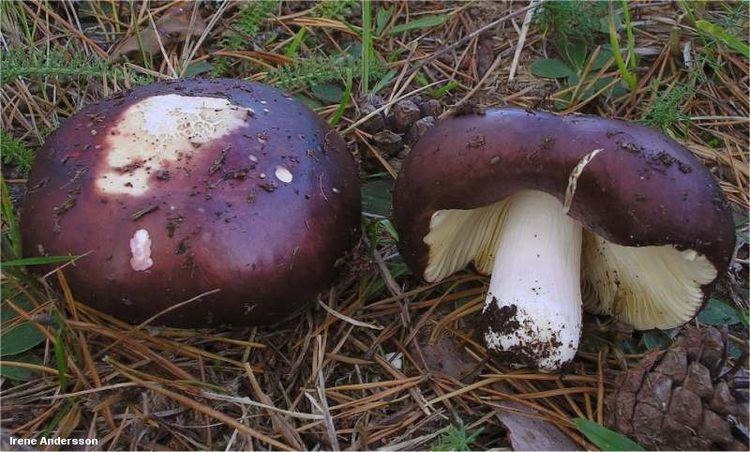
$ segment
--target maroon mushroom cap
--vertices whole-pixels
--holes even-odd
[[[92,307],[131,321],[142,321],[174,305],[213,290],[220,290],[162,315],[156,322],[175,326],[256,325],[278,321],[326,288],[337,274],[336,263],[349,250],[358,232],[360,197],[356,167],[341,138],[308,108],[280,91],[261,84],[225,79],[203,80],[191,79],[161,82],[127,91],[88,106],[64,122],[41,149],[34,164],[21,220],[25,255],[86,255],[64,270],[75,296]]]
[[[581,271],[584,285],[593,286],[594,294],[608,299],[584,302],[594,311],[618,315],[640,328],[663,328],[679,319],[683,322],[695,315],[710,284],[724,271],[732,255],[735,238],[731,210],[715,178],[685,147],[655,131],[639,125],[591,116],[561,116],[509,107],[487,111],[482,115],[466,115],[443,120],[420,140],[404,162],[395,187],[394,200],[395,224],[400,234],[399,251],[414,272],[429,281],[441,279],[473,261],[480,271],[489,272],[494,258],[484,245],[495,242],[491,238],[476,240],[476,254],[465,239],[479,220],[469,222],[465,213],[463,226],[450,226],[459,232],[437,245],[438,238],[449,236],[449,227],[436,232],[436,227],[447,223],[446,212],[465,212],[494,205],[521,191],[539,191],[554,196],[565,208],[565,212],[584,227]],[[695,295],[699,303],[677,308],[658,304],[673,287]],[[629,287],[625,278],[662,278],[665,293],[653,292],[636,281]],[[643,312],[643,306],[628,308],[629,299],[645,294],[652,298],[654,312]],[[662,251],[671,253],[656,271],[648,267]],[[685,260],[685,282],[676,269],[671,275],[669,267]],[[645,263],[642,268],[627,267],[640,258]],[[692,260],[703,267],[692,273]],[[593,268],[604,263],[609,268]]]

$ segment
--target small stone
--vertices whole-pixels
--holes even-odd
[[[384,130],[373,135],[373,139],[379,149],[388,157],[392,157],[399,153],[403,146],[403,141],[401,136],[388,130]]]
[[[415,103],[409,100],[402,100],[395,104],[392,110],[392,116],[389,118],[392,126],[397,132],[404,132],[408,131],[412,124],[420,119],[420,109]]]
[[[421,119],[420,119],[413,124],[409,130],[407,137],[407,141],[410,143],[414,143],[420,139],[426,132],[434,126],[436,122],[434,116],[427,116]]]
[[[382,111],[373,115],[373,116],[362,123],[361,128],[366,132],[372,134],[379,132],[385,129],[386,125],[385,122],[385,118]],[[362,108],[362,118],[368,115],[378,108],[371,104],[365,104]]]
[[[435,117],[435,118],[439,117],[443,110],[441,103],[435,99],[430,99],[425,101],[420,104],[420,110],[423,117],[430,116]]]

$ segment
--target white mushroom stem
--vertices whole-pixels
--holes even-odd
[[[578,346],[581,330],[582,305],[580,287],[580,268],[582,229],[580,225],[565,214],[561,203],[551,195],[537,191],[523,191],[513,196],[498,239],[490,285],[483,313],[488,321],[484,334],[487,347],[508,359],[508,364],[519,367],[530,366],[549,371],[554,370],[573,359]]]

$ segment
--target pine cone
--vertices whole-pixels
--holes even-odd
[[[630,437],[646,449],[675,450],[747,450],[748,413],[747,372],[741,375],[725,367],[727,354],[726,339],[716,328],[699,329],[694,328],[686,331],[678,341],[665,352],[655,352],[646,356],[638,366],[618,375],[615,382],[615,391],[609,395],[606,401],[605,422],[607,426]]]

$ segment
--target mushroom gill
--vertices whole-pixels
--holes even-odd
[[[565,214],[561,203],[553,196],[540,191],[523,190],[496,203],[470,210],[454,209],[436,211],[432,216],[429,233],[423,238],[429,249],[429,262],[424,272],[426,281],[439,281],[472,262],[479,273],[492,275],[483,313],[486,318],[485,341],[490,348],[507,354],[509,350],[518,350],[511,358],[521,365],[531,365],[551,371],[574,357],[580,336],[581,306],[594,313],[613,315],[639,329],[672,328],[689,320],[698,311],[703,299],[702,287],[715,279],[717,271],[705,257],[691,250],[681,251],[670,245],[637,247],[617,245],[581,227],[579,223]]]
[[[636,247],[623,246],[612,243],[589,231],[584,231],[582,268],[583,302],[586,310],[594,313],[613,315],[640,330],[656,328],[663,329],[673,328],[684,323],[693,317],[703,303],[704,294],[701,287],[713,281],[717,276],[717,270],[706,257],[691,250],[679,250],[671,245]]]

